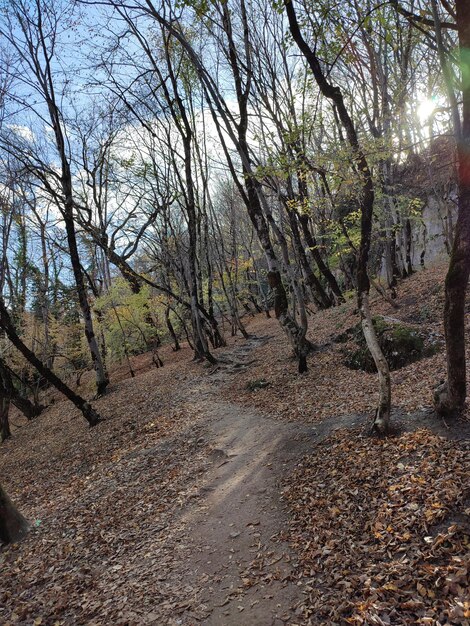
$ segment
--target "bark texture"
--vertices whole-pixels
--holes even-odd
[[[0,384],[0,441],[2,442],[11,437],[11,433],[9,421],[9,414],[10,400],[9,396],[5,392],[5,390],[2,384]]]
[[[44,406],[40,404],[31,402],[26,396],[22,395],[20,391],[15,386],[12,379],[11,371],[3,360],[0,358],[0,394],[7,397],[24,415],[29,421],[40,414],[44,410]]]
[[[21,513],[16,508],[12,503],[2,486],[0,484],[0,541],[8,544],[19,540],[24,537],[28,529],[28,523]]]

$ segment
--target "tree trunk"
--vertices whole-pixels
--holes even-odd
[[[72,173],[68,156],[61,112],[55,98],[54,83],[51,61],[52,56],[45,55],[43,69],[35,50],[31,51],[32,61],[48,107],[50,121],[54,132],[56,147],[61,163],[61,174],[60,179],[64,205],[58,204],[64,220],[71,264],[76,286],[79,303],[84,322],[86,337],[96,375],[97,396],[104,394],[109,381],[94,331],[90,306],[88,300],[82,268],[79,255],[74,218],[74,202]],[[39,36],[44,37],[41,21],[36,25]]]
[[[89,348],[96,376],[96,385],[98,397],[104,394],[109,383],[109,379],[104,365],[99,347],[94,330],[90,305],[88,301],[83,275],[81,268],[76,239],[75,227],[71,213],[71,207],[66,207],[64,214],[70,258],[75,279],[77,291],[80,307],[84,321],[85,329],[85,334]]]
[[[386,160],[382,162],[379,170],[381,174],[383,199],[384,222],[385,240],[385,258],[387,270],[387,280],[389,288],[395,290],[400,273],[398,266],[397,255],[397,241],[396,226],[393,219],[393,215],[396,210],[394,205],[393,192],[392,168],[390,160]]]
[[[413,274],[413,269],[411,257],[412,240],[412,236],[411,221],[407,218],[405,222],[405,251],[406,267],[407,275],[410,276]]]
[[[306,255],[304,247],[303,247],[297,223],[297,214],[286,205],[286,209],[291,229],[293,244],[297,254],[300,264],[305,276],[305,282],[314,290],[317,297],[321,304],[321,308],[328,308],[332,306],[332,302],[325,290],[312,269]]]
[[[187,219],[189,242],[187,265],[190,291],[191,319],[196,359],[204,359],[213,364],[217,362],[214,356],[210,352],[201,312],[203,306],[201,277],[197,254],[200,235],[198,220],[194,179],[192,168],[192,147],[194,136],[187,110],[180,93],[180,89],[177,76],[174,72],[173,61],[169,51],[168,44],[165,48],[166,65],[173,92],[171,94],[164,80],[162,84],[162,88],[169,106],[170,112],[183,144],[184,176],[185,186],[184,199],[185,197],[184,207]],[[163,78],[156,67],[160,79]]]
[[[298,218],[301,226],[305,241],[317,265],[319,270],[323,275],[335,297],[336,301],[340,303],[344,302],[344,298],[335,277],[334,276],[323,260],[317,245],[316,239],[310,229],[308,221],[309,221],[308,215],[304,214],[298,214]]]
[[[9,413],[12,384],[11,378],[2,366],[2,362],[0,359],[0,441],[2,442],[11,437],[11,432],[9,422]]]
[[[305,336],[305,329],[298,325],[288,313],[288,304],[287,295],[282,281],[280,272],[275,270],[268,271],[268,282],[274,294],[274,303],[275,315],[284,331],[288,337],[298,360],[298,369],[299,373],[303,373],[307,371],[307,355],[309,351],[310,345]]]
[[[27,521],[15,507],[0,484],[0,541],[8,544],[9,543],[15,542],[23,538],[27,531],[29,526]]]
[[[467,0],[457,0],[456,5],[462,74],[463,120],[460,136],[457,136],[459,186],[458,195],[458,214],[454,239],[449,266],[445,282],[444,324],[446,344],[447,368],[447,385],[437,390],[435,398],[436,411],[443,415],[455,415],[460,413],[464,407],[466,398],[465,310],[465,299],[470,271],[470,155],[469,151],[470,141],[470,89],[468,49],[470,49],[470,6]]]
[[[29,421],[41,414],[45,407],[43,405],[34,403],[29,400],[29,399],[22,396],[17,392],[12,396],[11,401],[23,414]]]
[[[380,433],[386,433],[389,427],[391,404],[391,386],[389,366],[384,356],[377,339],[373,324],[369,306],[369,293],[364,291],[358,294],[358,300],[360,304],[361,325],[367,345],[378,371],[379,379],[379,401],[373,424],[373,429],[375,429]]]
[[[358,304],[364,336],[369,350],[377,368],[379,379],[380,398],[373,426],[379,433],[384,434],[389,430],[389,421],[391,409],[391,397],[390,378],[385,358],[380,348],[372,322],[369,306],[369,298],[370,284],[368,274],[368,263],[371,239],[373,209],[374,203],[374,189],[371,171],[365,155],[360,145],[354,124],[344,102],[343,96],[340,88],[330,83],[324,74],[315,52],[307,43],[301,33],[292,0],[284,0],[291,34],[307,61],[314,76],[321,93],[333,103],[347,136],[348,141],[353,151],[357,170],[361,178],[362,190],[360,203],[361,215],[361,240],[357,258],[357,284]]]
[[[123,276],[128,282],[133,293],[138,293],[144,283],[173,299],[187,309],[192,310],[192,304],[184,300],[169,288],[158,284],[147,277],[139,274],[129,265],[129,263],[108,246],[107,242],[98,238],[94,238],[95,243],[100,246],[107,256],[110,262],[114,264],[121,272]],[[200,302],[197,302],[197,308],[211,328],[214,340],[215,347],[221,347],[226,345],[225,339],[219,329],[217,320],[211,312],[206,310]]]
[[[454,242],[445,283],[444,327],[445,333],[447,365],[447,384],[438,389],[435,398],[435,404],[437,412],[442,415],[453,416],[459,414],[464,408],[467,392],[466,381],[465,318],[465,300],[470,270],[470,157],[466,154],[462,154],[463,150],[459,150],[459,173],[460,177],[459,186],[458,213]]]
[[[44,326],[44,337],[43,360],[48,368],[52,370],[54,357],[53,356],[53,349],[51,351],[49,325],[49,302],[48,298],[49,284],[49,262],[47,250],[46,233],[46,228],[44,223],[39,218],[42,260],[43,264],[43,282],[41,290],[41,303],[42,315]]]
[[[24,415],[29,421],[40,414],[44,408],[44,406],[32,402],[21,394],[15,386],[12,380],[10,371],[2,359],[0,357],[0,391],[2,395],[7,397]],[[8,418],[8,408],[6,414]]]
[[[0,441],[2,442],[11,437],[11,432],[9,422],[9,415],[10,399],[2,384],[0,387]]]
[[[165,319],[167,327],[174,344],[173,349],[175,352],[180,350],[180,346],[177,335],[171,322],[171,321],[169,313],[169,309],[168,305],[165,309]]]

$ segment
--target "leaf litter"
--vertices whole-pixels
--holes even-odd
[[[347,369],[334,336],[358,323],[354,300],[312,318],[310,338],[319,348],[309,358],[309,373],[299,377],[287,344],[275,321],[257,315],[247,323],[250,334],[263,338],[257,343],[231,337],[229,348],[217,351],[223,365],[206,369],[192,362],[189,347],[172,354],[169,346],[160,352],[166,367],[152,369],[150,354],[134,358],[133,365],[139,376],[131,379],[124,365],[112,372],[112,392],[95,403],[106,420],[94,429],[87,429],[75,410],[59,399],[39,418],[29,423],[14,413],[14,438],[1,446],[0,471],[4,485],[33,526],[23,543],[0,548],[0,567],[3,575],[0,590],[0,623],[5,624],[203,624],[217,607],[200,601],[218,582],[206,574],[187,580],[180,567],[192,554],[180,516],[204,498],[204,482],[214,451],[207,434],[204,396],[193,397],[192,385],[197,378],[211,382],[222,398],[253,408],[275,420],[288,421],[304,435],[297,458],[303,457],[293,472],[274,455],[268,465],[277,481],[286,517],[279,517],[277,539],[283,548],[288,541],[293,552],[283,558],[293,566],[287,576],[300,589],[302,600],[282,617],[285,624],[453,624],[468,626],[470,619],[468,588],[469,472],[468,444],[458,439],[468,430],[468,421],[437,426],[430,413],[433,386],[445,373],[444,351],[394,372],[394,407],[398,407],[402,433],[383,441],[367,437],[356,427],[375,407],[376,375]],[[249,618],[264,601],[276,605],[275,585],[286,576],[279,568],[278,554],[264,537],[253,537],[255,553],[238,553],[239,579],[232,592],[214,597],[229,624],[241,623],[229,610],[231,603],[246,624],[268,624],[265,618]],[[400,285],[398,310],[376,297],[373,311],[420,327],[438,339],[443,338],[441,321],[443,267],[423,271]],[[252,531],[263,525],[265,510],[252,518]],[[305,424],[314,426],[305,442]],[[248,385],[262,379],[266,385]]]
[[[283,496],[293,516],[286,535],[300,555],[298,578],[308,593],[302,609],[306,623],[319,624],[468,624],[470,619],[468,558],[470,549],[468,516],[470,512],[469,484],[470,462],[468,443],[447,440],[425,429],[383,440],[366,437],[359,431],[341,429],[319,444],[312,453],[301,461],[294,472],[284,483]]]

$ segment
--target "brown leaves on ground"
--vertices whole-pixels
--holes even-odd
[[[192,405],[187,389],[200,369],[191,360],[193,353],[187,348],[174,355],[166,354],[167,366],[158,370],[151,367],[149,354],[135,359],[142,373],[135,378],[114,377],[111,391],[94,404],[106,420],[94,428],[89,429],[80,414],[67,401],[59,401],[37,419],[27,423],[15,414],[12,421],[22,427],[14,430],[12,439],[3,444],[0,459],[0,475],[6,490],[32,525],[32,530],[21,544],[0,548],[0,569],[3,574],[0,589],[0,624],[164,624],[162,615],[178,614],[178,606],[187,596],[182,580],[180,585],[170,584],[166,578],[183,548],[174,536],[178,529],[173,518],[194,494],[193,486],[205,466],[207,449],[201,441],[200,409]]]
[[[301,463],[295,473],[286,480],[285,496],[294,518],[288,536],[299,556],[299,583],[309,594],[302,611],[306,624],[433,624],[470,625],[470,599],[468,590],[469,514],[468,490],[470,471],[469,449],[462,443],[441,438],[427,430],[404,433],[394,439],[380,440],[361,436],[356,430],[345,430],[332,435]],[[317,423],[329,418],[338,424],[342,415],[373,414],[377,396],[377,375],[348,369],[342,362],[342,345],[332,342],[333,338],[359,322],[353,297],[346,304],[317,314],[310,321],[309,339],[320,348],[309,356],[309,373],[299,376],[286,338],[270,320],[258,318],[250,328],[250,332],[271,333],[274,338],[255,352],[257,362],[250,370],[242,373],[228,391],[232,397],[282,419]],[[398,310],[376,295],[373,299],[373,312],[411,325],[443,344],[442,322],[444,266],[438,266],[419,273],[399,285]],[[399,411],[401,425],[413,428],[406,415],[432,406],[433,387],[446,373],[444,345],[439,353],[392,372],[392,400],[395,413]],[[458,423],[452,425],[453,437],[460,431]],[[462,435],[469,430],[460,422]],[[318,426],[320,434],[327,422]]]
[[[359,322],[354,300],[310,317],[310,339],[320,348],[309,357],[309,373],[299,376],[290,349],[275,319],[251,318],[247,331],[263,338],[254,346],[239,338],[229,338],[238,348],[217,351],[223,358],[215,369],[193,363],[190,348],[174,354],[168,346],[160,351],[166,367],[153,369],[150,354],[132,359],[137,376],[131,379],[125,365],[113,370],[111,392],[95,403],[105,420],[90,430],[76,410],[60,399],[32,423],[13,413],[14,437],[3,444],[0,457],[0,478],[13,500],[34,526],[23,543],[0,549],[0,624],[178,624],[188,605],[188,597],[202,594],[197,582],[180,575],[181,565],[191,558],[179,522],[179,512],[197,497],[207,465],[206,406],[192,394],[202,378],[238,403],[254,405],[267,416],[293,422],[316,422],[311,453],[285,481],[283,496],[293,515],[289,530],[279,528],[298,552],[298,586],[307,594],[295,623],[310,624],[469,625],[468,570],[468,500],[469,452],[463,443],[421,430],[385,440],[366,438],[355,430],[338,431],[316,446],[319,437],[327,435],[336,426],[353,424],[358,413],[372,414],[376,401],[377,375],[348,369],[342,363],[341,347],[331,339]],[[418,326],[442,340],[443,266],[416,275],[400,284],[398,311],[376,296],[372,311]],[[414,427],[404,414],[432,405],[432,388],[445,374],[445,351],[393,372],[393,407],[401,409],[401,421],[409,430]],[[239,585],[251,587],[257,565],[251,552]],[[263,584],[276,575],[275,563],[261,565]],[[272,465],[281,475],[283,461],[273,457]],[[83,387],[92,389],[92,374],[83,377]],[[305,434],[305,426],[292,426]],[[459,433],[457,424],[448,435]]]
[[[423,624],[451,624],[468,625],[470,621],[468,516],[470,509],[468,482],[470,471],[469,447],[462,443],[446,440],[425,429],[384,440],[371,439],[351,430],[338,431],[316,447],[313,454],[303,460],[285,484],[284,496],[293,514],[288,536],[300,556],[299,579],[309,593],[303,608],[304,616],[310,624],[391,624],[396,625]]]
[[[230,390],[231,397],[280,418],[295,421],[317,422],[337,415],[374,413],[378,399],[377,374],[348,369],[343,363],[343,344],[334,343],[334,338],[359,322],[355,297],[351,296],[346,303],[329,310],[317,312],[309,318],[309,338],[319,349],[308,357],[308,373],[298,376],[297,363],[292,357],[292,349],[277,323],[259,316],[249,327],[250,332],[273,335],[271,341],[256,351],[257,363],[237,378]],[[444,298],[443,285],[446,267],[440,265],[422,271],[400,283],[397,302],[401,308],[395,309],[377,294],[372,293],[372,313],[395,319],[419,329],[443,346],[437,353],[391,373],[393,407],[405,413],[415,412],[433,406],[433,389],[446,375],[446,367],[442,315]],[[267,386],[250,391],[250,382],[265,379]],[[470,327],[467,338],[469,348],[468,357],[470,363]]]

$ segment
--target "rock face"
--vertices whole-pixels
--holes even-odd
[[[446,135],[435,137],[428,146],[418,154],[410,153],[406,161],[398,166],[394,174],[394,187],[393,200],[396,212],[388,217],[394,223],[389,225],[395,234],[396,252],[396,260],[399,272],[406,276],[410,266],[414,271],[431,264],[449,254],[451,248],[457,213],[458,178],[457,173],[457,149],[454,139]],[[392,268],[386,252],[382,250],[379,275],[390,282]]]
[[[380,346],[389,364],[390,370],[396,370],[420,359],[435,353],[439,346],[420,332],[415,329],[398,322],[387,320],[381,317],[374,317],[373,322]],[[338,343],[348,343],[343,352],[345,356],[344,361],[345,365],[353,369],[363,370],[369,372],[375,372],[376,368],[368,350],[362,332],[361,325],[358,324],[335,338]]]
[[[453,229],[457,216],[456,191],[452,190],[448,198],[444,199],[440,202],[433,196],[429,197],[422,211],[422,218],[412,245],[412,259],[414,265],[419,266],[421,253],[425,253],[425,263],[428,265],[446,254],[449,243],[448,238],[448,229]]]
[[[428,197],[418,216],[412,217],[412,236],[410,250],[410,259],[413,270],[418,270],[424,266],[429,266],[434,262],[447,257],[450,249],[450,233],[454,231],[457,215],[456,191],[452,190],[450,194],[439,201],[433,196]],[[405,264],[404,255],[405,246],[403,233],[399,230],[397,234],[397,254],[400,267]],[[387,264],[384,256],[381,261],[379,275],[383,280],[388,280],[387,271]]]

